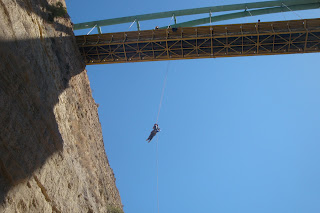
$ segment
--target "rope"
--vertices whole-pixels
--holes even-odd
[[[159,161],[158,148],[158,144],[159,136],[157,136],[156,147],[156,166],[157,174],[156,172],[157,178],[157,212],[159,213],[159,171],[158,167]],[[158,112],[157,117],[156,123],[158,123],[158,121],[162,104],[164,93],[166,85],[167,79],[169,68],[170,60],[167,65],[167,68],[163,85],[162,92],[160,100]]]
[[[174,13],[169,23],[167,28],[169,28],[171,22],[174,18],[175,16]]]
[[[158,162],[159,164],[158,159],[158,142],[159,136],[157,136],[156,147],[156,161],[157,177],[157,212],[159,213],[159,182],[158,167]]]
[[[161,109],[163,98],[166,85],[167,79],[169,68],[170,60],[168,63],[166,72],[165,77],[164,83],[163,85],[161,97],[159,106],[158,111],[156,122],[157,123],[158,123],[160,111]]]
[[[158,149],[158,144],[159,136],[157,136],[156,147],[156,161],[157,177],[157,212],[159,213],[159,177],[158,166],[159,162]],[[166,85],[167,79],[169,68],[170,60],[167,65],[167,68],[163,85],[162,92],[160,100],[158,112],[157,117],[156,123],[158,123],[158,121],[162,104],[164,93]]]

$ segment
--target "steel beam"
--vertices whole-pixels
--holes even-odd
[[[171,25],[171,27],[176,27],[174,28],[181,27],[189,27],[207,24],[211,22],[215,22],[233,19],[241,18],[251,16],[255,16],[269,14],[284,12],[296,11],[303,10],[315,9],[320,8],[320,3],[311,3],[313,4],[294,5],[290,7],[291,10],[284,6],[282,7],[277,7],[262,9],[254,10],[250,10],[250,15],[248,10],[241,12],[234,13],[221,15],[217,16],[212,16],[210,21],[210,17],[206,18],[199,19],[186,22],[178,23],[180,24]],[[161,29],[164,29],[168,27],[166,25],[165,27],[161,27]]]
[[[157,19],[166,18],[172,17],[173,15],[176,17],[181,16],[201,14],[207,14],[211,11],[213,13],[217,12],[221,12],[241,10],[251,9],[266,8],[279,7],[283,6],[283,3],[290,8],[295,5],[303,5],[315,3],[320,3],[320,0],[284,0],[280,1],[273,1],[257,2],[241,4],[227,5],[208,7],[190,9],[182,10],[176,10],[172,11],[155,13],[140,15],[130,16],[118,18],[110,19],[81,23],[74,24],[74,30],[85,29],[94,27],[95,25],[100,26],[105,26],[119,24],[128,23],[132,23],[134,20],[141,21]]]
[[[309,53],[320,52],[320,19],[309,19],[305,20],[298,20],[274,22],[262,22],[242,24],[222,25],[195,27],[190,27],[174,29],[164,29],[102,34],[83,36],[76,36],[77,44],[87,65],[96,64],[103,64],[171,60],[206,58],[231,57],[248,56],[289,54],[298,53]]]

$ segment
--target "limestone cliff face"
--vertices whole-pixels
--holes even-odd
[[[116,186],[113,172],[109,165],[104,148],[101,128],[97,111],[97,106],[92,96],[90,87],[84,64],[76,46],[71,23],[69,18],[56,18],[50,22],[47,9],[49,5],[55,5],[58,0],[0,0],[0,148],[0,212],[107,212],[110,205],[121,207],[121,200]]]

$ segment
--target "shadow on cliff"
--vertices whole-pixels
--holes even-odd
[[[59,101],[59,95],[68,88],[70,79],[74,76],[84,71],[85,67],[75,42],[74,36],[63,37],[23,40],[18,40],[8,41],[0,40],[0,124],[1,128],[0,135],[0,205],[6,201],[6,195],[11,188],[31,177],[35,171],[43,166],[47,160],[54,154],[60,154],[63,149],[63,140],[58,127],[58,122],[59,118],[54,115],[54,107]]]
[[[56,4],[49,4],[48,1],[44,0],[41,1],[37,0],[31,3],[31,1],[29,0],[16,0],[17,4],[23,9],[29,13],[35,14],[48,23],[54,23],[55,30],[57,31],[66,32],[66,28],[68,28],[67,31],[72,31],[72,29],[68,27],[67,27],[61,23],[57,22],[54,17],[57,17],[70,18],[66,10],[63,6],[58,0]]]

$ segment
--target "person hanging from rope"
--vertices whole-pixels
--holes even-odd
[[[148,141],[148,144],[159,131],[160,133],[160,129],[158,125],[158,124],[154,124],[153,129],[150,134],[147,140],[145,141]]]

